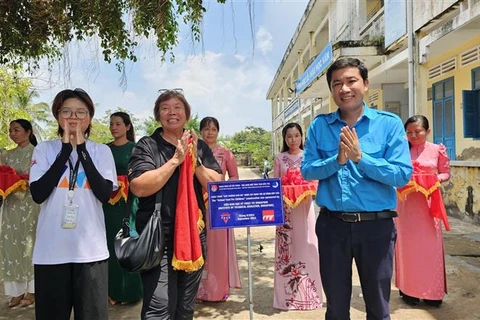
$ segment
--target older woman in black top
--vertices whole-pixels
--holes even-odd
[[[165,249],[163,258],[159,266],[141,274],[144,290],[144,298],[142,312],[142,319],[193,319],[195,297],[197,292],[202,272],[202,267],[192,272],[175,269],[172,264],[175,249],[174,242],[177,210],[177,191],[180,183],[186,183],[179,180],[183,164],[188,156],[191,147],[196,150],[197,160],[193,175],[188,179],[193,179],[194,197],[202,214],[203,222],[206,217],[202,189],[206,189],[208,181],[218,181],[222,179],[221,170],[207,144],[200,140],[194,131],[183,129],[192,111],[181,90],[164,90],[155,102],[154,112],[155,118],[162,125],[151,136],[142,138],[134,148],[129,165],[129,177],[131,190],[139,199],[139,206],[136,219],[137,231],[141,233],[148,221],[154,209],[157,192],[162,192],[161,216],[165,235]],[[204,260],[206,239],[205,228],[198,235]],[[156,158],[156,153],[160,154],[159,165]]]

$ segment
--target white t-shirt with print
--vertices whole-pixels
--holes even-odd
[[[69,162],[67,162],[58,183],[48,198],[42,203],[37,226],[36,240],[33,255],[33,264],[47,265],[69,263],[84,263],[104,260],[109,257],[106,239],[106,232],[102,204],[93,194],[81,163],[80,163],[74,190],[73,203],[79,205],[76,228],[72,229],[62,229],[62,219],[64,204],[68,202],[69,174],[70,176]],[[41,142],[35,147],[32,159],[32,166],[30,172],[30,183],[39,180],[52,165],[60,151],[62,144],[60,140]],[[110,148],[105,145],[87,141],[86,148],[98,172],[106,179],[113,182],[114,190],[118,188],[117,178],[114,160]],[[70,155],[70,160],[74,167],[79,156],[75,148]]]

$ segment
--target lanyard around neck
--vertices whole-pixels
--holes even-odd
[[[78,173],[80,161],[80,159],[78,158],[75,164],[75,168],[73,165],[70,159],[71,158],[68,159],[69,165],[69,191],[73,191],[74,189]]]

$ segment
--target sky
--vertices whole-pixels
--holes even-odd
[[[192,115],[198,114],[199,120],[206,116],[216,117],[220,124],[220,134],[230,136],[237,132],[244,130],[246,126],[257,126],[271,131],[271,112],[270,101],[266,100],[266,94],[287,47],[307,6],[308,0],[270,1],[252,0],[253,12],[253,35],[250,21],[248,2],[227,0],[226,4],[219,4],[215,1],[203,1],[207,10],[202,26],[202,41],[196,43],[192,41],[187,27],[183,27],[179,37],[179,44],[174,48],[175,62],[161,62],[160,55],[154,44],[154,39],[144,39],[137,51],[137,63],[126,62],[126,85],[120,85],[121,75],[116,69],[115,65],[104,62],[95,38],[86,43],[76,43],[69,46],[68,55],[50,71],[40,69],[34,77],[34,87],[40,96],[32,102],[46,102],[50,105],[58,92],[64,89],[82,88],[87,91],[96,104],[95,118],[102,118],[106,110],[114,110],[120,107],[126,109],[140,120],[153,115],[153,108],[159,89],[183,88],[186,99],[192,107]]]

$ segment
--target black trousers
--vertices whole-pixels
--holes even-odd
[[[174,270],[172,265],[173,249],[166,249],[162,260],[159,266],[141,274],[143,285],[143,303],[141,315],[141,319],[160,320],[189,320],[193,319],[195,301],[201,278],[203,269],[190,273]],[[205,235],[201,234],[203,256],[206,261],[206,246]]]
[[[319,215],[316,224],[316,231],[318,242],[321,278],[327,301],[327,308],[325,319],[330,320],[350,320],[350,303],[352,292],[352,260],[355,259],[361,285],[368,320],[390,319],[389,303],[393,270],[393,262],[394,246],[396,238],[396,230],[392,219],[365,221],[353,223],[345,222],[339,219],[322,215]]]
[[[37,320],[69,320],[73,306],[75,320],[103,320],[108,319],[108,259],[103,261],[88,263],[72,263],[53,265],[34,265],[35,289],[35,312]]]

